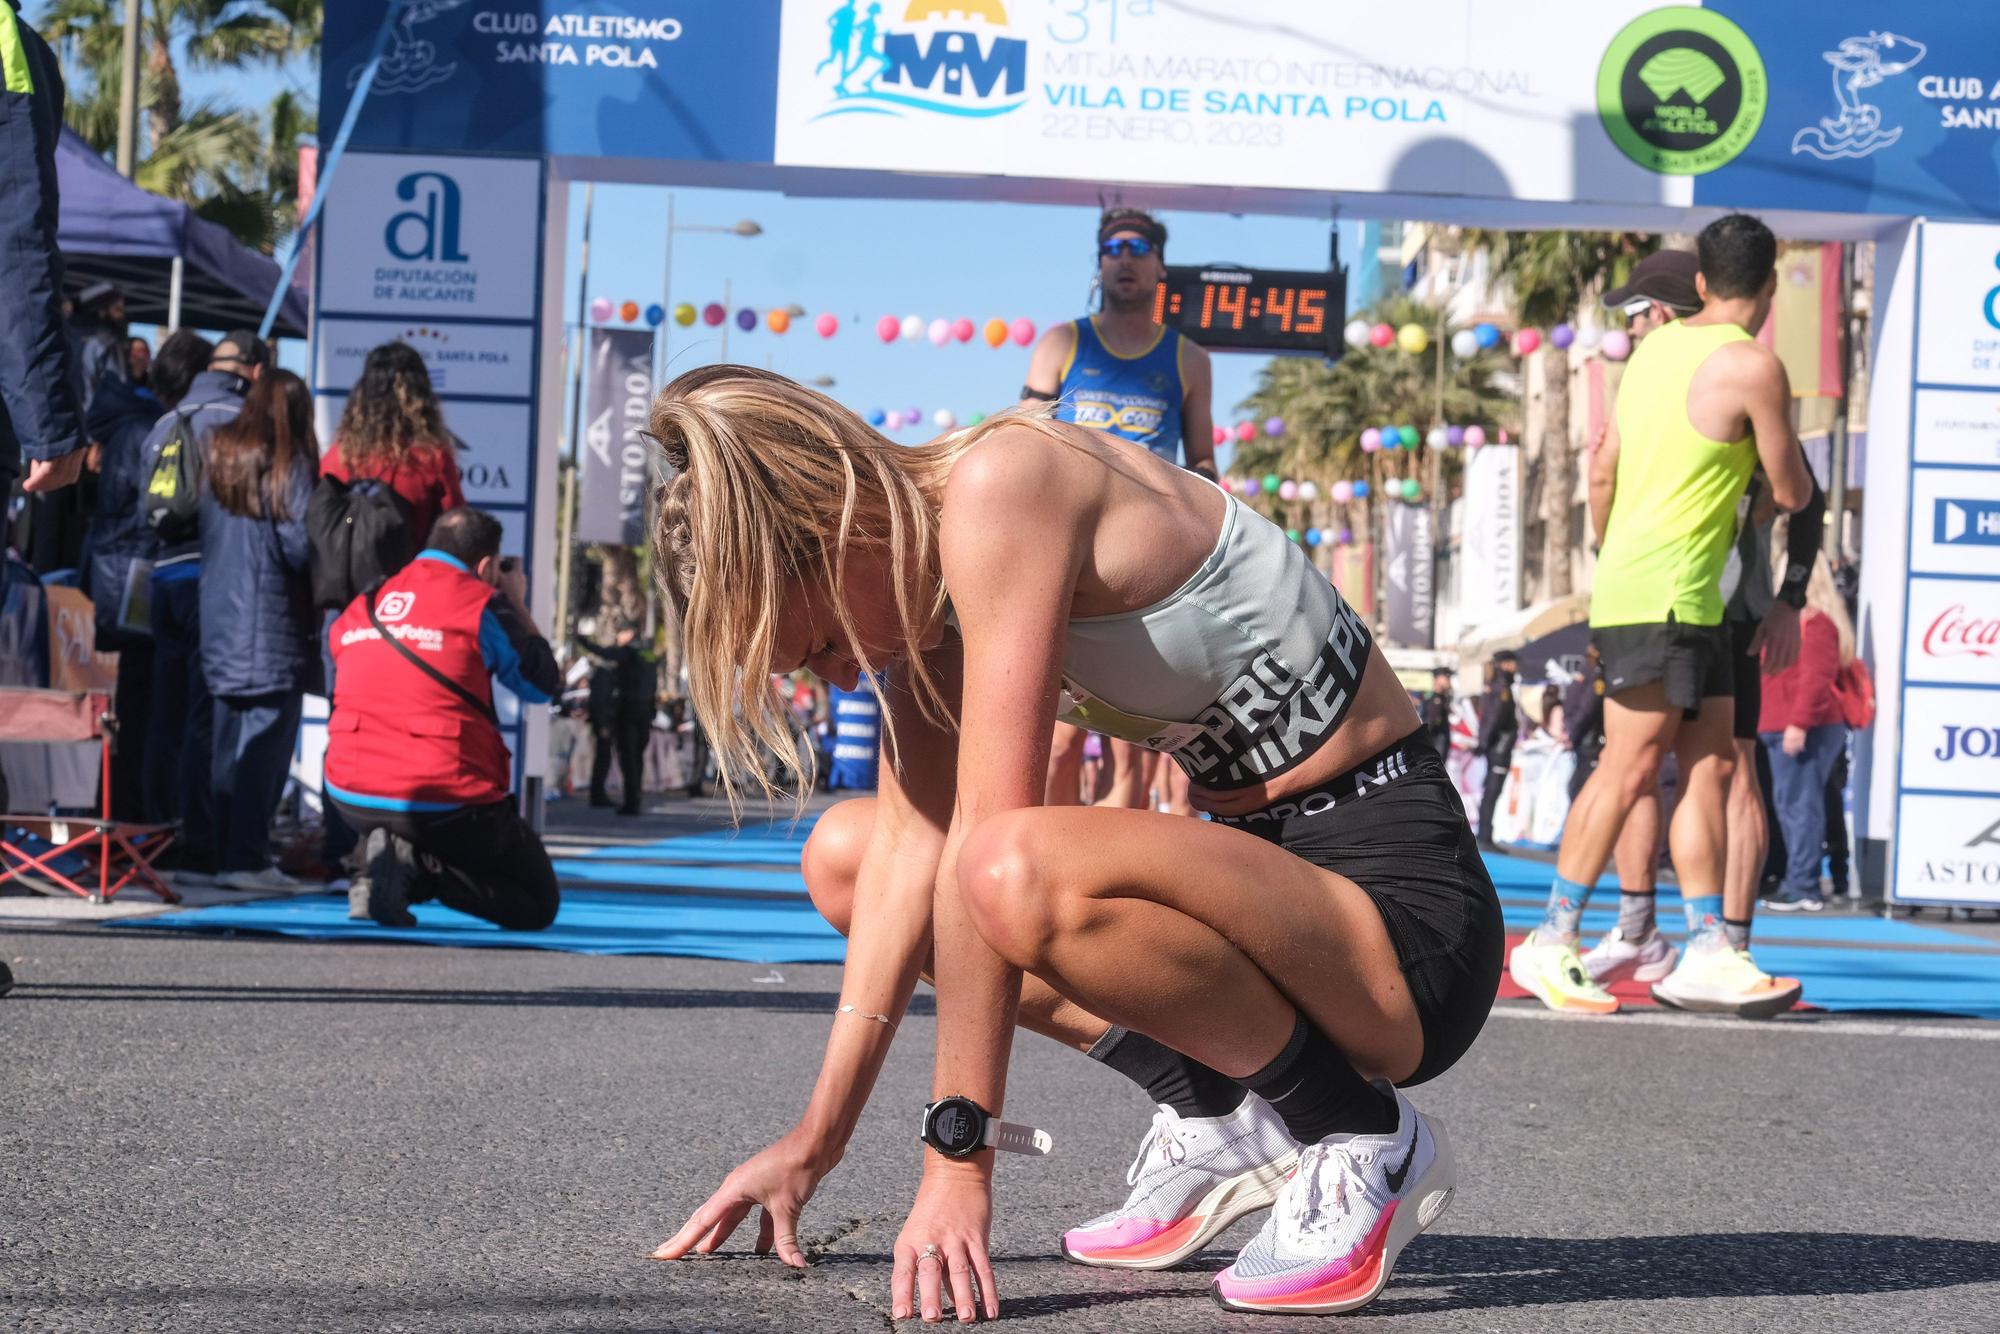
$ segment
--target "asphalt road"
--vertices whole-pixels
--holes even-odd
[[[790,1124],[809,1085],[838,985],[834,968],[194,937],[91,926],[11,930],[0,941],[20,984],[0,1005],[0,1328],[32,1330],[886,1330],[890,1247],[920,1171],[913,1122],[927,1084],[932,1024],[921,996],[845,1163],[823,1186],[802,1227],[817,1261],[803,1277],[742,1254],[667,1266],[646,1259],[730,1166]],[[2000,1327],[2000,1026],[1957,1021],[1794,1019],[1763,1026],[1667,1015],[1564,1022],[1524,1002],[1498,1013],[1470,1056],[1417,1099],[1449,1122],[1461,1162],[1460,1194],[1437,1230],[1411,1246],[1383,1299],[1349,1324],[1402,1330],[1992,1330]],[[1058,1157],[1002,1166],[995,1237],[1005,1321],[1024,1332],[1298,1328],[1218,1311],[1203,1290],[1252,1224],[1181,1272],[1134,1275],[1078,1269],[1055,1256],[1061,1229],[1114,1203],[1150,1109],[1117,1077],[1036,1037],[1018,1045],[1009,1110],[1052,1131]]]

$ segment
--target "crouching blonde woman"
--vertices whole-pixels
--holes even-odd
[[[879,795],[826,811],[803,854],[811,898],[850,945],[820,1076],[798,1127],[733,1171],[656,1257],[715,1250],[760,1205],[758,1248],[799,1267],[798,1213],[843,1152],[921,973],[935,981],[938,1030],[932,1100],[924,1109],[923,1181],[894,1249],[892,1308],[897,1317],[998,1316],[1001,1297],[988,1258],[994,1150],[1045,1146],[1039,1132],[1001,1122],[1012,1028],[1019,1022],[1127,1074],[1158,1103],[1121,1206],[1064,1234],[1061,1251],[1078,1264],[1153,1270],[1178,1264],[1245,1213],[1271,1208],[1263,1229],[1213,1284],[1229,1309],[1329,1313],[1361,1307],[1382,1291],[1401,1249],[1443,1211],[1456,1179],[1444,1128],[1416,1111],[1398,1088],[1434,1078],[1468,1050],[1492,1005],[1503,956],[1501,914],[1454,789],[1368,628],[1282,532],[1213,485],[1114,437],[1017,410],[915,449],[893,445],[836,402],[774,374],[725,365],[685,373],[656,399],[650,425],[679,474],[665,490],[656,535],[660,574],[686,626],[692,697],[727,772],[749,769],[759,741],[793,755],[766,679],[802,666],[845,688],[879,674],[891,735]],[[1190,776],[1202,822],[1131,810],[1043,806],[1047,751],[1056,717],[1169,753]]]

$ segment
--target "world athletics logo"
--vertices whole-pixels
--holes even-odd
[[[963,117],[992,117],[1013,112],[1026,103],[1027,42],[1014,34],[1004,5],[995,0],[890,0],[890,9],[901,9],[900,18],[885,18],[880,0],[841,0],[828,17],[828,50],[813,74],[830,89],[834,104],[814,119],[857,113],[902,117],[911,112]]]

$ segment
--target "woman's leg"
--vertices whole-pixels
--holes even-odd
[[[973,918],[997,952],[1087,1013],[1150,1036],[1241,1082],[1266,1069],[1287,1048],[1302,1013],[1363,1076],[1399,1080],[1414,1074],[1424,1053],[1418,1014],[1380,911],[1358,885],[1254,836],[1215,822],[1161,821],[1133,811],[1036,809],[1009,812],[975,829],[959,854],[960,883]]]

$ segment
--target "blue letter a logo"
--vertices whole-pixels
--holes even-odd
[[[421,171],[405,176],[395,187],[399,199],[418,202],[419,207],[392,215],[383,236],[388,250],[398,258],[406,261],[465,262],[468,256],[459,248],[460,192],[454,180],[438,171]],[[406,246],[402,242],[413,235],[417,243]]]

